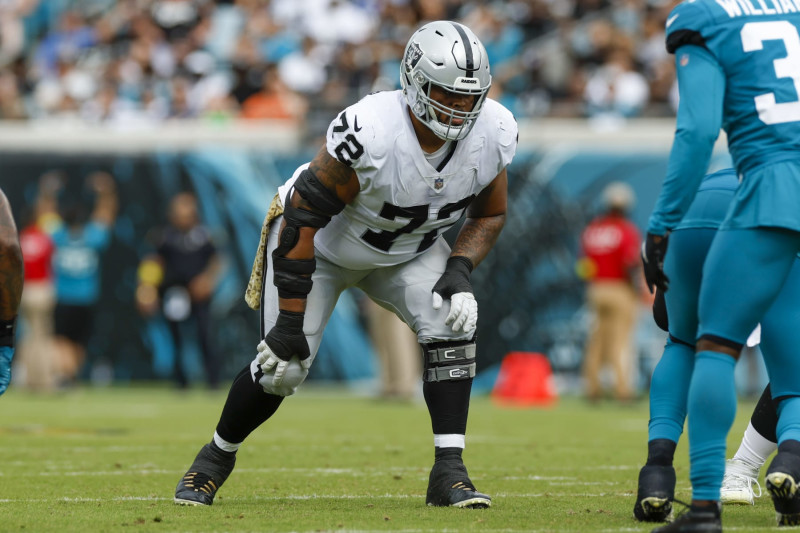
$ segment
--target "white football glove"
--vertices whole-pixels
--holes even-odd
[[[466,292],[460,292],[452,295],[450,299],[451,304],[449,313],[445,321],[445,325],[451,325],[453,333],[461,331],[468,333],[472,331],[476,328],[478,316],[478,305],[472,293]],[[433,309],[440,310],[444,302],[442,297],[438,292],[433,292]]]
[[[290,361],[283,360],[272,352],[266,342],[262,340],[257,347],[258,352],[257,359],[258,364],[265,374],[274,371],[273,380],[273,385],[277,387],[281,384],[283,380]],[[313,359],[309,357],[299,361],[302,368],[306,370],[310,368]]]

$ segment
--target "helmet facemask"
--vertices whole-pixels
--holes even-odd
[[[468,28],[448,21],[438,21],[429,24],[417,31],[408,43],[401,68],[401,82],[408,104],[415,116],[436,135],[445,140],[459,140],[465,137],[475,124],[491,84],[487,54],[483,46]],[[473,98],[471,108],[464,110],[456,109],[434,99],[431,95],[434,86],[442,91],[445,97],[449,93],[459,96],[469,96]]]
[[[464,138],[472,128],[479,115],[488,90],[462,89],[447,87],[428,81],[418,93],[418,100],[425,112],[424,116],[416,115],[439,137],[446,140],[459,140]],[[432,97],[431,93],[434,86],[445,92],[460,96],[470,96],[472,100],[472,108],[467,110],[460,110],[448,106]],[[416,76],[423,76],[420,72]]]

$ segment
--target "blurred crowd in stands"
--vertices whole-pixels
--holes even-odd
[[[399,62],[409,35],[426,20],[457,19],[472,28],[488,48],[494,80],[491,96],[508,106],[519,117],[562,116],[607,117],[660,116],[673,114],[675,96],[673,63],[664,48],[664,23],[675,0],[211,0],[0,0],[0,120],[79,120],[122,128],[136,128],[177,118],[198,117],[222,120],[234,118],[291,120],[313,131],[323,131],[334,114],[367,93],[398,87]]]

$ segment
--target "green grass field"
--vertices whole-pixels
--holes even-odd
[[[201,445],[210,440],[225,394],[194,391],[184,395],[162,388],[83,389],[59,396],[39,397],[12,389],[0,399],[0,531],[404,531],[408,532],[469,531],[503,532],[526,531],[651,531],[631,518],[638,471],[645,457],[647,404],[621,408],[612,404],[591,407],[577,399],[563,399],[552,409],[511,409],[494,406],[487,398],[473,398],[465,459],[477,487],[495,498],[491,510],[467,510],[425,507],[424,497],[433,451],[427,412],[423,404],[403,405],[382,402],[341,391],[308,387],[284,403],[275,417],[254,433],[240,451],[237,466],[211,508],[180,507],[172,504],[173,489]],[[772,505],[766,494],[753,506],[726,508],[724,516],[726,531],[775,531]],[[690,498],[685,444],[677,449],[678,499]],[[752,403],[741,404],[728,447],[733,450],[748,420]]]

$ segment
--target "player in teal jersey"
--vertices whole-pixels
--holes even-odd
[[[725,462],[726,437],[735,416],[736,402],[733,373],[742,345],[783,287],[800,246],[800,22],[800,2],[793,0],[687,0],[676,7],[667,19],[667,49],[675,55],[680,95],[676,132],[665,182],[648,226],[643,255],[648,286],[667,290],[669,281],[663,272],[669,232],[677,226],[693,199],[721,127],[726,130],[730,150],[741,184],[725,219],[716,235],[704,266],[698,310],[699,324],[695,362],[688,398],[691,475],[693,491],[692,509],[673,523],[657,531],[721,531],[719,497]],[[782,525],[800,525],[800,359],[780,362],[765,356],[774,398],[779,400],[778,453],[768,470],[766,482]]]
[[[698,325],[697,307],[703,264],[716,231],[723,220],[738,187],[738,179],[732,168],[706,175],[687,213],[670,234],[670,248],[663,267],[671,282],[667,294],[658,291],[653,309],[656,324],[669,332],[669,338],[661,358],[653,373],[650,389],[650,418],[648,426],[648,447],[647,462],[640,470],[634,516],[640,521],[663,522],[671,517],[676,479],[673,464],[674,452],[684,426],[689,383],[694,365],[694,340]],[[760,340],[763,352],[774,360],[794,357],[798,340],[797,324],[800,319],[800,309],[796,304],[800,296],[800,259],[795,259],[792,273],[777,298],[762,319]],[[752,417],[750,444],[762,441],[776,443],[775,430],[778,418],[768,386]],[[757,477],[759,467],[776,448],[775,444],[766,450],[757,466],[746,471],[752,481]],[[748,504],[753,502],[753,491],[749,487]],[[751,461],[757,459],[751,453],[743,457]],[[752,345],[759,342],[754,334]]]
[[[666,258],[664,268],[672,282],[669,292],[658,291],[653,309],[654,318],[659,326],[670,334],[662,356],[653,373],[650,388],[650,418],[648,426],[648,452],[647,461],[640,471],[634,515],[639,521],[664,522],[671,516],[676,478],[673,463],[674,452],[684,427],[688,389],[694,362],[694,342],[698,326],[697,307],[703,264],[710,245],[738,187],[738,180],[733,169],[727,169],[705,176],[692,204],[680,223],[672,230],[670,251]]]

